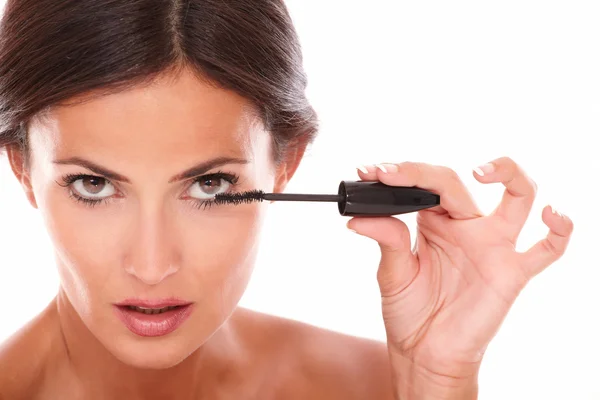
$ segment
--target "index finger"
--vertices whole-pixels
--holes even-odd
[[[372,166],[359,168],[359,176],[364,180],[376,180],[391,186],[399,186],[418,187],[440,195],[440,206],[426,210],[439,212],[440,208],[449,214],[452,219],[469,219],[483,216],[470,193],[456,172],[446,167],[416,162],[403,162],[401,163],[385,163]]]

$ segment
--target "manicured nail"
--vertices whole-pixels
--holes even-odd
[[[356,168],[362,172],[362,173],[366,174],[370,173],[369,172],[366,167],[361,165],[362,166],[360,166]]]
[[[474,170],[478,175],[483,176],[486,174],[490,174],[490,173],[494,172],[494,165],[490,163],[488,163],[476,168],[474,168]]]
[[[398,172],[398,167],[396,164],[388,163],[384,163],[379,165],[386,171],[383,172],[390,173],[394,173]]]
[[[398,171],[398,167],[394,164],[389,163],[385,163],[383,164],[377,164],[376,167],[379,168],[382,172],[387,173],[394,173]]]

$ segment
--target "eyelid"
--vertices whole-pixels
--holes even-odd
[[[215,177],[226,181],[230,183],[230,187],[234,187],[238,185],[241,177],[237,174],[224,172],[220,170],[216,172],[203,174],[196,177],[192,179],[192,183],[186,187],[188,188],[184,191],[186,192],[190,189],[192,185],[208,178]],[[212,200],[203,200],[195,198],[190,198],[194,201],[201,202],[207,202]]]
[[[87,202],[104,203],[109,202],[116,197],[121,197],[123,192],[118,188],[119,184],[112,181],[104,176],[91,173],[79,173],[77,174],[70,174],[64,175],[62,179],[64,183],[55,182],[60,186],[69,188],[68,189],[70,197],[75,198],[79,198],[79,202]],[[108,197],[100,198],[88,198],[84,195],[76,193],[71,186],[72,186],[74,182],[86,178],[95,178],[104,179],[106,183],[112,185],[115,189],[116,193]],[[186,182],[191,181],[190,185],[187,185],[184,193],[188,191],[193,184],[207,178],[216,177],[220,179],[223,179],[231,184],[230,188],[234,188],[240,184],[240,175],[233,172],[225,172],[219,169],[219,171],[207,173],[190,178]],[[212,199],[206,200],[189,197],[196,208],[204,207],[204,209],[212,207],[211,202],[215,202]]]

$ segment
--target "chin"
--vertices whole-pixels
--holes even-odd
[[[171,337],[153,338],[146,338],[142,337],[134,338],[129,337],[123,338],[110,338],[111,342],[107,348],[117,359],[123,363],[132,367],[144,369],[167,369],[176,366],[182,362],[201,346],[192,346],[176,334]]]

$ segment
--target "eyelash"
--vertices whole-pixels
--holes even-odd
[[[196,178],[192,181],[191,185],[211,179],[222,179],[234,186],[239,182],[239,175],[219,171],[214,173],[203,175]],[[69,174],[62,177],[62,183],[58,182],[56,183],[63,187],[68,187],[78,180],[88,178],[94,178],[103,179],[110,184],[110,181],[100,176],[85,174]],[[88,206],[93,207],[102,203],[107,203],[110,198],[94,200],[82,197],[76,194],[71,190],[69,190],[69,197]],[[216,204],[214,200],[200,200],[196,199],[192,200],[193,206],[198,209],[202,208],[205,209],[209,208]]]

